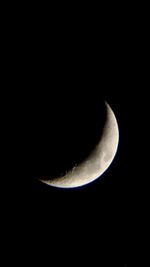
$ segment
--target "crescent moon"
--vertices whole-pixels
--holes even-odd
[[[102,136],[99,142],[89,156],[81,163],[73,168],[67,173],[62,177],[51,179],[47,177],[40,177],[39,180],[48,185],[61,188],[73,188],[82,186],[90,183],[100,177],[108,168],[111,164],[116,154],[119,142],[119,129],[117,121],[115,116],[111,108],[107,102],[105,102],[107,115],[106,116],[106,120],[103,131]]]

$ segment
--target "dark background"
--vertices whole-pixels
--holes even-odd
[[[127,89],[127,84],[124,70],[106,72],[104,78],[101,73],[97,79],[91,75],[89,80],[90,68],[89,73],[85,74],[85,78],[74,78],[75,84],[69,76],[70,83],[65,87],[65,83],[68,78],[69,74],[65,76],[65,81],[61,81],[53,90],[54,82],[49,81],[45,92],[39,88],[33,93],[25,93],[20,103],[22,107],[23,116],[19,122],[19,128],[18,139],[20,143],[19,152],[19,159],[16,168],[15,206],[17,206],[18,216],[25,227],[29,228],[28,234],[33,235],[33,239],[49,238],[48,243],[38,245],[39,248],[58,247],[65,250],[64,245],[67,249],[73,251],[69,244],[74,247],[76,243],[80,252],[87,247],[87,251],[97,247],[97,242],[108,242],[111,249],[119,251],[118,253],[125,254],[131,244],[132,222],[132,217],[135,210],[134,178],[131,171],[132,159],[131,149],[132,145],[132,122],[131,118],[132,106],[130,102],[130,94]],[[118,121],[120,136],[119,148],[113,164],[101,178],[90,184],[76,189],[58,189],[42,184],[36,177],[42,175],[58,175],[73,165],[76,161],[84,158],[94,144],[96,138],[98,138],[99,128],[103,123],[104,114],[103,107],[104,99],[108,102],[112,108]]]
[[[134,133],[137,122],[134,115],[133,99],[138,98],[136,89],[140,87],[141,78],[138,72],[138,66],[139,58],[135,40],[135,31],[126,32],[124,24],[114,31],[109,24],[108,31],[99,34],[93,32],[89,33],[81,30],[81,35],[71,34],[68,41],[64,31],[59,40],[55,38],[48,40],[42,29],[43,37],[41,42],[35,29],[29,38],[19,35],[19,43],[14,43],[13,52],[10,56],[12,64],[9,65],[12,74],[9,78],[9,82],[16,90],[12,91],[13,99],[9,96],[12,107],[10,128],[11,132],[10,159],[12,159],[10,170],[12,174],[5,193],[5,198],[10,201],[10,207],[8,224],[14,229],[14,237],[18,237],[18,244],[24,240],[32,254],[35,249],[35,255],[48,252],[52,258],[58,251],[60,255],[66,253],[74,257],[76,253],[83,256],[94,255],[98,258],[103,248],[125,258],[132,250],[132,245],[135,241],[135,232],[136,216],[139,202],[137,190],[139,182],[134,168],[135,162],[134,148],[137,138]],[[101,178],[88,185],[74,189],[57,189],[41,183],[36,177],[43,175],[57,176],[85,157],[98,139],[99,133],[103,125],[105,116],[104,107],[104,99],[110,104],[117,118],[120,134],[119,148],[113,163]],[[15,32],[11,39],[15,38]],[[8,176],[6,172],[6,181]]]

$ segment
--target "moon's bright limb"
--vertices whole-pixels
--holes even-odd
[[[53,179],[48,179],[48,177],[40,177],[40,180],[45,183],[52,186],[56,187],[65,188],[72,188],[82,186],[87,184],[95,180],[101,176],[108,168],[111,164],[116,154],[118,146],[119,140],[119,131],[117,121],[115,116],[112,110],[108,104],[107,102],[106,104],[107,114],[102,136],[99,142],[95,148],[87,158],[82,163],[77,166],[76,166],[65,175],[62,177],[57,178]]]

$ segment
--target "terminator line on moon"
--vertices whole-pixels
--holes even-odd
[[[85,160],[77,166],[76,166],[62,177],[60,177],[53,179],[48,178],[40,177],[40,180],[48,185],[61,188],[73,188],[82,186],[92,182],[93,181],[100,177],[108,168],[111,164],[116,154],[118,146],[119,140],[119,133],[118,124],[115,116],[111,108],[108,104],[109,103],[105,103],[107,112],[106,120],[103,131],[102,136],[95,148]]]

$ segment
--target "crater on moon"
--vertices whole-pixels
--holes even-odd
[[[113,154],[111,150],[109,152],[109,149],[106,153],[105,151],[104,160],[105,162],[109,162],[112,157]]]

